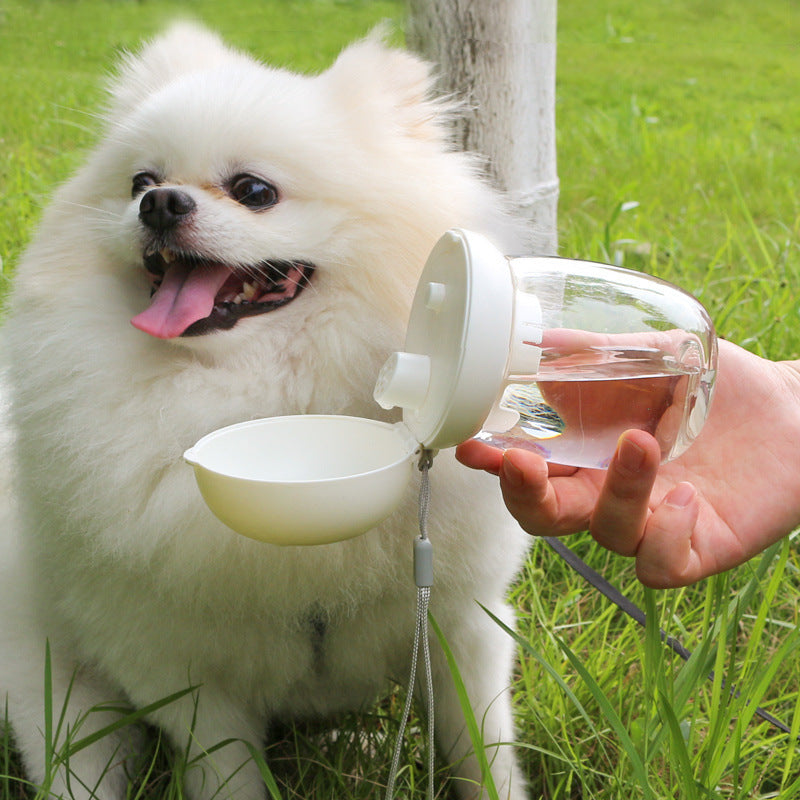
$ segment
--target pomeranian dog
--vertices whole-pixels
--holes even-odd
[[[45,658],[49,652],[53,710],[62,737],[84,737],[115,720],[122,706],[142,708],[191,686],[197,688],[147,716],[189,760],[185,780],[188,798],[261,799],[265,790],[249,748],[263,748],[270,720],[315,717],[364,707],[410,670],[416,597],[411,560],[417,529],[417,486],[410,486],[406,503],[378,528],[351,540],[318,547],[278,547],[238,537],[210,514],[181,455],[203,435],[234,422],[275,415],[326,413],[396,419],[376,406],[371,395],[380,366],[389,353],[402,347],[410,304],[425,258],[442,233],[455,225],[483,232],[507,252],[524,246],[522,228],[480,176],[474,160],[449,146],[446,122],[452,105],[432,97],[429,70],[422,62],[371,37],[346,49],[329,70],[311,77],[266,67],[192,24],[179,24],[123,62],[111,87],[101,140],[77,174],[58,191],[17,271],[4,330],[9,439],[13,438],[13,501],[3,512],[0,575],[0,705],[6,700],[14,736],[31,779],[66,797],[125,798],[126,766],[137,753],[137,737],[124,728],[73,754],[53,775],[46,770]],[[448,451],[435,459],[430,530],[437,554],[431,610],[449,641],[488,745],[494,781],[504,798],[522,799],[525,786],[510,745],[515,735],[509,696],[514,644],[479,605],[513,625],[504,595],[525,557],[529,539],[505,511],[494,479],[457,465]],[[481,796],[480,773],[446,661],[433,645],[437,743],[462,797]]]

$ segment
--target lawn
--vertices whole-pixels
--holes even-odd
[[[800,169],[796,155],[800,141],[800,8],[791,0],[606,0],[564,0],[559,10],[558,81],[559,234],[561,254],[618,263],[668,278],[697,295],[710,309],[720,333],[769,358],[800,358]],[[636,583],[631,565],[578,535],[571,543],[588,562],[650,612],[645,632],[587,586],[544,546],[537,547],[513,594],[520,613],[520,663],[516,687],[523,757],[531,779],[532,797],[572,799],[800,797],[800,662],[795,651],[800,641],[800,561],[791,539],[735,572],[680,591],[648,592]],[[402,42],[403,4],[392,0],[236,0],[231,2],[155,0],[4,0],[0,6],[0,252],[3,279],[8,278],[52,186],[68,175],[95,138],[93,113],[102,102],[101,77],[118,51],[153,33],[178,12],[200,18],[267,61],[309,71],[325,67],[343,44],[385,19],[394,20],[396,41]],[[391,748],[382,737],[386,714],[397,716],[401,698],[391,697],[371,716],[338,721],[338,737],[314,728],[284,730],[266,756],[284,798],[372,798],[388,772]],[[17,778],[20,769],[6,739],[0,742],[0,800],[27,796]],[[418,752],[409,749],[403,797],[424,797],[424,769]],[[181,796],[158,754],[146,791],[152,796]],[[686,665],[659,642],[659,625],[696,653]],[[752,715],[759,704],[793,728],[789,736]],[[366,736],[364,747],[353,747],[348,728]]]

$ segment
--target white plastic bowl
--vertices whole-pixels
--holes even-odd
[[[400,503],[410,479],[413,457],[420,447],[401,423],[394,424],[346,416],[300,415],[254,420],[219,429],[206,436],[184,454],[184,459],[193,466],[201,494],[212,512],[231,529],[247,537],[278,545],[307,545],[328,543],[357,536],[383,521]]]

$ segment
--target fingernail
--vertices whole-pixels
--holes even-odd
[[[618,463],[627,470],[635,473],[640,471],[643,465],[645,458],[645,451],[633,442],[623,438],[619,443],[618,454]]]
[[[686,482],[682,482],[672,489],[666,496],[664,500],[665,504],[675,508],[685,508],[691,503],[695,496],[696,491],[693,485]]]
[[[506,482],[512,488],[516,489],[521,488],[524,482],[524,476],[522,471],[510,461],[506,454],[503,459],[502,472]]]

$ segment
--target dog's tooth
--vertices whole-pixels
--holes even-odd
[[[168,248],[163,248],[160,252],[160,254],[165,263],[170,264],[175,258],[175,254]]]
[[[256,286],[253,284],[244,281],[242,294],[244,299],[248,301],[252,300],[256,294]]]

